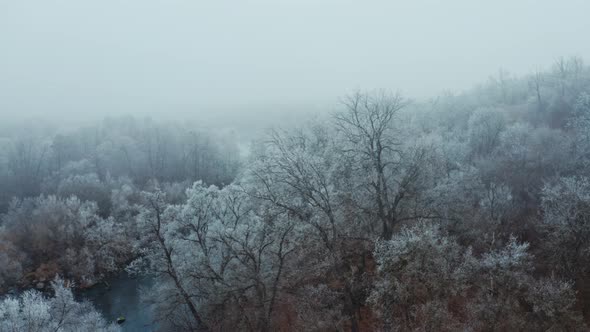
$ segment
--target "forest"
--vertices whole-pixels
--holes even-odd
[[[238,139],[226,130],[204,129],[171,118],[164,121],[135,116],[111,116],[94,124],[57,130],[40,122],[2,128],[0,142],[0,331],[21,332],[119,331],[125,329],[76,294],[124,273],[154,281],[142,294],[143,304],[153,309],[154,330],[165,331],[588,331],[590,322],[590,69],[580,57],[563,57],[546,69],[520,77],[501,70],[483,83],[462,93],[448,93],[426,100],[412,100],[390,89],[361,91],[343,96],[338,108],[297,124],[282,123],[253,138],[244,152]]]

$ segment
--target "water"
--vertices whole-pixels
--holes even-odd
[[[142,303],[140,298],[141,288],[147,288],[151,283],[150,279],[131,277],[125,271],[120,274],[108,280],[108,284],[102,283],[79,293],[80,298],[90,301],[104,316],[108,321],[116,321],[118,317],[124,316],[126,320],[121,326],[123,332],[147,332],[156,331],[156,327],[152,322],[152,314],[150,308],[146,305]]]

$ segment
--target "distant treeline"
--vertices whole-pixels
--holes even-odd
[[[172,122],[168,123],[155,122],[149,119],[130,117],[107,118],[100,125],[74,129],[56,131],[36,123],[32,123],[0,135],[0,212],[5,211],[12,197],[32,197],[41,194],[55,194],[66,197],[71,194],[78,194],[68,187],[79,185],[92,187],[93,183],[104,182],[108,179],[117,179],[124,177],[141,187],[151,180],[163,182],[184,182],[191,183],[197,180],[202,180],[216,184],[230,183],[237,172],[239,161],[239,153],[236,140],[230,133],[219,133],[211,131],[193,129],[187,125]]]

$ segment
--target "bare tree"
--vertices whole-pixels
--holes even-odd
[[[417,183],[421,172],[421,164],[426,155],[424,150],[420,149],[413,150],[405,148],[400,135],[396,136],[394,124],[399,111],[409,103],[399,94],[391,94],[383,92],[375,94],[361,93],[359,92],[347,98],[344,102],[345,111],[334,114],[336,126],[346,142],[341,151],[348,157],[362,180],[358,189],[364,190],[369,194],[370,200],[369,205],[359,204],[368,214],[374,214],[381,223],[381,237],[387,239],[391,238],[394,228],[400,221],[419,217],[415,210],[404,216],[400,215],[402,211],[402,203],[412,198],[413,190],[413,185]]]
[[[529,85],[530,87],[534,92],[537,102],[538,107],[538,111],[541,112],[544,110],[544,103],[541,92],[542,88],[545,83],[545,78],[543,74],[540,70],[535,70],[535,72],[530,76],[529,81]]]
[[[149,258],[152,268],[149,270],[157,276],[169,278],[172,281],[176,291],[180,296],[183,304],[187,306],[200,331],[205,331],[209,330],[185,283],[174,259],[175,251],[174,245],[166,237],[166,231],[172,221],[170,218],[166,218],[165,213],[167,205],[164,200],[164,194],[159,191],[152,193],[143,193],[145,208],[138,217],[138,222],[142,226],[144,239],[152,245],[145,248],[145,255]]]

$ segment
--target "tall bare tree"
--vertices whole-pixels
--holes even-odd
[[[359,203],[361,208],[381,222],[381,237],[387,239],[391,238],[394,227],[401,221],[418,217],[415,211],[404,215],[402,204],[414,197],[414,185],[419,179],[421,172],[421,164],[426,155],[424,149],[407,149],[400,135],[396,135],[395,123],[398,113],[409,103],[399,94],[393,94],[382,92],[372,94],[359,92],[344,100],[344,111],[334,114],[335,123],[345,142],[342,151],[349,159],[361,180],[358,189],[363,190],[368,194],[369,200],[368,204]]]

